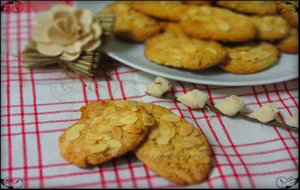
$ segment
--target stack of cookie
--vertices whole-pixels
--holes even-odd
[[[116,17],[114,29],[114,35],[118,38],[132,42],[145,43],[145,54],[148,59],[158,64],[184,69],[195,70],[203,70],[214,66],[218,66],[225,71],[233,73],[245,74],[258,72],[266,69],[277,63],[281,53],[298,53],[298,1],[287,2],[279,1],[163,1],[123,1],[114,3],[102,10],[100,14],[114,13]]]
[[[112,159],[123,155],[133,150],[137,157],[147,165],[151,170],[168,179],[180,185],[192,184],[201,182],[206,179],[210,170],[212,161],[210,146],[204,135],[191,124],[185,120],[163,107],[147,103],[132,101],[95,101],[81,108],[82,116],[80,121],[66,129],[59,139],[60,151],[61,155],[67,160],[79,167],[89,167],[95,165],[101,164]]]

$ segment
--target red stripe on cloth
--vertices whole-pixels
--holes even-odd
[[[126,158],[129,168],[131,177],[133,181],[134,188],[138,188],[138,182],[137,184],[136,179],[134,171],[130,158],[127,155]],[[127,99],[124,88],[122,79],[121,78],[118,71],[118,68],[115,68],[115,72],[117,77],[117,81],[118,80],[121,91],[122,96],[123,100],[126,100]]]
[[[36,90],[35,81],[34,71],[32,70],[30,70],[31,76],[32,89],[33,97],[32,95],[33,100],[34,112],[35,124],[37,140],[38,154],[38,161],[40,177],[41,188],[45,188],[45,184],[43,170],[43,161],[42,148],[40,134],[39,124],[38,113],[36,104],[37,104]],[[28,13],[27,17],[28,15],[28,28],[30,38],[32,36],[31,31],[31,3],[30,1],[27,3],[29,15]]]
[[[73,6],[75,5],[74,1],[35,1],[29,0],[31,1],[21,1],[22,5],[23,3],[23,8],[22,13],[26,12],[35,11],[47,11],[50,7],[52,5],[55,3],[63,3],[68,5]],[[27,6],[30,2],[31,6],[31,9]]]
[[[220,118],[220,114],[216,113],[217,116],[223,130],[234,151],[238,157],[242,164],[244,168],[245,169],[250,181],[252,187],[255,188],[256,188],[256,186],[252,177],[252,175],[249,170],[241,155],[238,151],[237,148],[233,142],[225,126],[221,117]],[[206,85],[208,95],[209,95],[212,106],[214,106],[213,98],[211,94],[211,92],[209,86]]]
[[[284,146],[290,157],[293,161],[294,164],[297,168],[298,166],[298,165],[294,159],[292,159],[293,157],[293,156],[290,149],[286,143],[284,139],[280,133],[276,126],[273,126],[274,129],[276,133],[279,137],[279,138]],[[253,89],[252,87],[254,93],[255,95],[255,97],[259,106],[262,107],[262,105],[260,101],[258,96],[255,94],[256,92],[256,90],[254,86],[253,85]],[[272,99],[271,101],[268,90],[265,87],[264,91],[265,89],[265,93],[268,100],[268,102],[272,103]]]
[[[9,178],[12,179],[13,177],[13,149],[11,133],[11,123],[10,110],[11,98],[10,100],[11,93],[10,86],[10,82],[8,82],[7,85],[7,95],[6,93],[7,99],[7,123],[8,129],[7,127],[8,139],[8,156],[9,174]],[[7,47],[7,51],[6,58],[7,58],[6,63],[7,75],[7,79],[10,80],[10,47],[11,49],[10,42],[10,27],[11,29],[10,22],[10,18],[11,14],[8,14],[7,17],[7,32],[8,36],[6,42]]]
[[[28,176],[28,152],[27,148],[26,135],[25,131],[26,131],[25,127],[26,127],[25,123],[24,106],[24,101],[23,86],[22,67],[21,54],[22,50],[21,49],[22,45],[22,41],[20,38],[22,34],[21,35],[20,20],[20,14],[17,14],[17,19],[18,23],[17,27],[18,35],[18,63],[19,69],[18,67],[19,73],[19,81],[20,99],[20,103],[21,121],[22,135],[23,151],[24,157],[23,155],[24,161],[24,176],[25,188],[27,188],[29,187]]]
[[[296,107],[298,107],[298,104],[295,99],[290,93],[291,89],[288,89],[287,84],[286,82],[282,83],[284,84],[284,88],[286,92],[293,101]]]

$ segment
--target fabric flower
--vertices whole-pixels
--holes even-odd
[[[151,95],[156,97],[160,97],[165,93],[171,90],[172,87],[169,81],[161,77],[157,77],[154,81],[155,82],[150,83],[147,88],[147,93]]]
[[[278,111],[276,107],[272,104],[267,104],[269,105],[266,105],[262,107],[256,111],[252,113],[251,112],[251,116],[255,118],[261,122],[264,123],[270,122],[270,121],[274,120],[276,115],[277,115]]]
[[[223,101],[215,105],[216,108],[224,114],[229,116],[233,116],[235,115],[242,110],[245,104],[244,104],[243,100],[239,97],[235,95],[232,95],[228,97]]]
[[[203,108],[209,98],[206,94],[196,89],[195,89],[191,91],[178,97],[177,98],[178,101],[182,103],[191,108]]]
[[[32,38],[36,43],[36,47],[39,53],[49,56],[59,56],[59,58],[63,60],[70,61],[77,59],[82,51],[92,51],[96,49],[101,43],[101,38],[100,38],[102,31],[101,27],[94,17],[92,12],[87,9],[76,9],[67,5],[63,4],[56,4],[51,7],[48,11],[38,13],[36,17],[37,23],[33,30],[33,34]]]

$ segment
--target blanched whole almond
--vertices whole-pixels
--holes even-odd
[[[100,153],[105,151],[108,147],[106,144],[102,143],[100,144],[91,145],[89,149],[91,152],[92,153]]]
[[[180,117],[177,116],[173,114],[165,114],[161,116],[161,119],[168,122],[176,122],[180,121]]]
[[[143,122],[145,126],[152,126],[155,122],[154,118],[148,114],[142,114]]]
[[[123,130],[129,133],[135,133],[136,134],[141,132],[143,130],[141,128],[134,125],[127,125],[123,127],[122,126],[122,130]]]

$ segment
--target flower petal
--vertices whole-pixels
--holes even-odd
[[[101,43],[101,40],[100,39],[96,39],[96,40],[91,41],[87,44],[84,46],[83,46],[82,50],[85,51],[93,51],[97,48],[98,48]]]
[[[87,9],[82,8],[84,9],[80,9],[75,12],[76,17],[79,24],[82,26],[83,34],[88,33],[90,31],[92,22],[93,20],[93,15],[91,11]]]
[[[68,53],[72,54],[76,53],[81,52],[82,43],[79,41],[74,42],[73,44],[66,46],[66,49],[64,51]]]
[[[42,54],[50,56],[56,56],[60,55],[63,51],[63,47],[56,44],[51,44],[41,43],[37,43],[37,46],[36,47],[39,53],[40,52]]]
[[[70,53],[64,52],[59,58],[62,60],[68,61],[72,61],[76,59],[80,56],[80,52],[74,53]]]
[[[67,26],[68,26],[67,21],[68,23],[67,19],[59,19],[59,20],[54,23],[56,24],[54,24],[49,28],[48,33],[49,38],[55,43],[58,44],[64,45],[69,44],[75,41],[78,36],[76,33],[70,32],[65,31]]]
[[[33,28],[32,33],[32,39],[37,42],[40,42],[47,43],[51,42],[51,39],[49,38],[47,30],[48,30],[48,27],[43,26],[39,25],[37,25]]]
[[[96,22],[95,21],[92,25],[92,31],[94,35],[94,39],[96,39],[100,37],[102,33],[102,29],[100,25]]]

